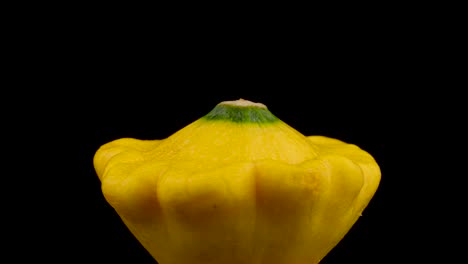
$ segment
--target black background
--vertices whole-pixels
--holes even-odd
[[[340,16],[330,10],[328,17],[310,20],[311,14],[286,21],[279,18],[242,23],[238,18],[218,24],[221,19],[165,20],[153,14],[98,12],[99,13],[62,14],[49,21],[44,17],[40,23],[27,23],[12,41],[17,51],[9,69],[23,69],[13,84],[21,94],[26,86],[29,90],[22,95],[27,108],[17,104],[14,109],[27,111],[13,120],[26,147],[19,150],[17,158],[29,152],[33,171],[48,172],[38,177],[34,173],[27,188],[41,189],[25,210],[15,209],[28,216],[14,219],[19,222],[25,221],[21,228],[27,234],[14,238],[20,246],[25,238],[34,252],[33,257],[59,263],[81,262],[122,263],[142,264],[155,262],[130,233],[103,197],[92,163],[93,154],[101,145],[118,138],[163,139],[207,113],[219,102],[241,98],[265,104],[278,117],[305,135],[324,135],[356,144],[373,155],[381,168],[382,178],[378,191],[360,219],[335,249],[321,263],[397,263],[434,257],[435,253],[420,245],[430,245],[436,231],[426,215],[441,203],[425,185],[439,182],[415,167],[415,160],[423,151],[420,132],[433,115],[427,105],[428,87],[438,80],[430,70],[436,55],[426,56],[430,50],[424,36],[430,28],[417,22],[398,24],[399,19],[382,13],[368,14],[364,18],[352,15]],[[438,100],[429,102],[433,106],[441,105]],[[20,253],[17,258],[28,258],[28,254]]]

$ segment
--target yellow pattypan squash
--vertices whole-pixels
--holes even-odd
[[[359,217],[377,190],[380,179],[380,169],[373,157],[365,151],[354,145],[322,136],[304,136],[272,114],[264,104],[241,100],[220,102],[212,111],[163,140],[141,140],[126,138],[115,140],[100,147],[94,157],[94,165],[102,186],[103,195],[137,239],[160,264],[316,264],[342,239]]]

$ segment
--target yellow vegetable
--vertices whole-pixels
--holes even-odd
[[[371,155],[354,145],[322,136],[305,136],[274,116],[264,104],[241,100],[220,102],[211,112],[163,140],[140,140],[128,138],[119,139],[103,145],[95,154],[94,165],[102,185],[103,195],[137,239],[160,264],[316,264],[342,239],[359,217],[377,190],[380,179],[380,169]]]

